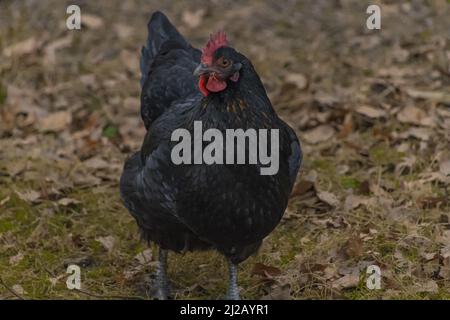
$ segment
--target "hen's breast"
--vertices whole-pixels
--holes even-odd
[[[221,109],[211,109],[207,110],[210,106],[201,106],[186,125],[186,128],[194,138],[194,122],[201,122],[203,133],[210,129],[219,130],[223,138],[223,144],[222,148],[224,164],[182,164],[173,167],[178,181],[177,208],[179,217],[185,223],[201,238],[224,250],[234,247],[249,245],[259,241],[269,234],[279,222],[285,209],[290,191],[289,172],[287,158],[283,153],[285,140],[282,128],[278,128],[279,123],[274,119],[270,119],[267,114],[251,114],[250,109],[246,111],[244,103],[238,101]],[[226,154],[230,151],[225,143],[229,129],[246,131],[250,129],[255,130],[257,137],[260,129],[269,130],[280,130],[279,139],[280,149],[275,151],[279,153],[279,167],[277,173],[272,175],[262,175],[260,170],[262,166],[259,160],[256,164],[249,164],[249,143],[245,144],[245,164],[226,163]],[[237,145],[233,145],[234,156],[238,153]],[[211,142],[203,142],[203,150]]]

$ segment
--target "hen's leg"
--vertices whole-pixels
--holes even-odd
[[[229,283],[228,292],[226,298],[226,299],[231,300],[240,300],[239,291],[237,282],[238,270],[237,265],[228,260],[229,276]]]
[[[159,262],[157,268],[155,284],[156,294],[155,293],[156,298],[160,300],[167,300],[170,294],[169,282],[167,276],[167,261],[168,251],[163,249],[159,248]]]

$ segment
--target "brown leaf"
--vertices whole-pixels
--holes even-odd
[[[428,280],[427,282],[423,283],[419,283],[414,285],[415,292],[420,293],[437,293],[439,290],[438,284],[433,280]]]
[[[133,258],[137,260],[142,264],[147,264],[152,261],[152,250],[150,249],[146,249],[136,255],[136,256]]]
[[[441,173],[446,176],[450,176],[450,160],[445,160],[441,162],[440,161],[439,168]]]
[[[315,144],[326,141],[333,137],[335,133],[335,132],[334,128],[329,125],[324,124],[312,129],[305,132],[302,135],[305,141],[311,144]]]
[[[416,201],[416,202],[420,208],[425,209],[429,209],[441,207],[446,207],[444,206],[450,205],[450,200],[448,197],[444,196],[440,196],[436,197],[419,197]]]
[[[69,198],[63,198],[59,200],[56,202],[60,205],[64,206],[68,206],[77,204],[81,203],[80,201],[75,199]]]
[[[446,103],[450,103],[450,92],[449,92],[427,91],[414,89],[405,89],[406,92],[410,97],[415,98],[430,100],[438,102]]]
[[[353,288],[359,285],[359,274],[357,273],[352,273],[344,276],[332,282],[332,287],[335,289],[339,290]]]
[[[336,196],[329,192],[321,191],[316,193],[317,197],[322,201],[328,204],[333,207],[338,207],[340,203],[340,202]]]
[[[98,157],[93,157],[83,162],[84,165],[89,168],[94,169],[102,169],[107,168],[111,165],[106,161],[101,158],[102,157],[96,156]]]
[[[281,270],[275,267],[270,266],[262,264],[263,263],[255,263],[252,270],[252,275],[258,275],[268,279],[271,279],[275,276],[277,276],[281,274]]]
[[[295,85],[295,86],[298,90],[302,90],[306,88],[308,84],[308,80],[307,79],[303,74],[297,73],[293,73],[286,75],[285,80],[286,83]]]
[[[129,38],[133,33],[133,28],[127,25],[118,23],[119,24],[115,24],[114,27],[116,33],[120,39],[124,40]]]
[[[261,296],[261,300],[291,300],[292,298],[290,293],[291,289],[291,287],[289,283],[284,283],[286,284],[274,285],[276,286],[272,289],[270,293],[262,297]]]
[[[28,190],[21,192],[16,190],[15,192],[19,197],[21,199],[24,201],[32,203],[36,203],[39,202],[39,198],[41,197],[41,193],[37,191],[33,190]]]
[[[182,16],[182,21],[190,28],[195,28],[201,25],[204,15],[205,17],[206,10],[202,8],[195,11],[191,11],[187,10],[183,11]]]
[[[300,196],[313,189],[314,185],[314,183],[310,181],[306,180],[300,180],[294,187],[292,193],[291,192],[291,197]]]
[[[103,237],[99,237],[95,239],[97,241],[101,243],[106,250],[110,253],[111,253],[113,249],[115,244],[115,240],[113,236],[107,236]]]
[[[426,252],[421,252],[420,254],[423,259],[423,260],[428,261],[430,261],[436,258],[437,257],[437,253],[435,252],[430,252],[432,253]]]
[[[419,140],[428,141],[434,132],[428,128],[422,128],[412,127],[414,128],[410,128],[404,132],[399,135],[400,138],[405,139],[409,137],[413,137],[419,139]]]
[[[95,15],[84,13],[82,15],[81,21],[82,19],[82,24],[92,29],[98,29],[102,27],[103,27],[104,24],[103,19]]]
[[[343,248],[345,253],[349,258],[353,258],[360,257],[364,252],[363,246],[363,242],[361,238],[356,236],[351,238],[345,243]]]
[[[40,43],[36,38],[32,37],[8,47],[3,50],[3,55],[7,57],[18,57],[23,55],[30,54],[36,51],[40,45]]]
[[[124,99],[123,104],[124,108],[131,113],[133,113],[133,115],[139,110],[140,104],[140,99],[133,97],[128,97]]]
[[[354,194],[349,194],[351,195],[348,195],[344,203],[344,210],[346,211],[350,211],[355,209],[362,205],[366,205],[369,203],[370,199],[369,197],[353,195]]]
[[[68,127],[71,123],[72,119],[72,114],[68,111],[60,111],[51,114],[41,120],[41,123],[39,129],[43,132],[59,132],[64,130],[68,128]]]
[[[423,110],[417,107],[413,106],[408,106],[404,108],[397,114],[397,119],[401,122],[411,124],[419,125],[430,126],[434,124],[433,120],[429,117],[427,115]]]
[[[344,121],[338,135],[339,138],[344,138],[346,137],[353,132],[354,128],[353,117],[351,113],[347,113],[345,116]]]
[[[122,50],[120,54],[120,58],[123,63],[129,72],[133,74],[138,74],[140,69],[139,65],[139,61],[135,53],[128,50]]]
[[[357,108],[356,107],[356,112],[358,112],[358,113],[374,119],[379,118],[386,117],[386,111],[383,110],[378,108],[371,107],[371,106],[364,105]]]
[[[16,284],[11,287],[11,288],[13,291],[19,295],[22,295],[27,293],[20,284]]]

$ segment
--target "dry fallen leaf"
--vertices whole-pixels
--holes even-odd
[[[182,14],[182,21],[190,28],[195,28],[199,26],[201,24],[206,11],[205,9],[199,9],[195,11],[184,10]]]
[[[127,25],[118,23],[120,24],[115,24],[114,27],[115,31],[120,39],[124,40],[129,38],[133,33],[133,28]]]
[[[104,237],[100,237],[96,238],[96,241],[100,242],[109,253],[111,253],[114,247],[115,241],[114,237],[112,236],[106,236]]]
[[[358,257],[362,255],[364,251],[363,248],[363,243],[361,238],[359,237],[352,237],[345,243],[343,249],[348,258],[354,258]]]
[[[15,192],[19,197],[21,199],[24,201],[28,202],[33,203],[39,202],[39,198],[41,197],[41,193],[37,191],[33,190],[29,190],[21,192],[16,190]]]
[[[335,289],[339,290],[352,288],[356,287],[359,283],[359,274],[357,273],[350,273],[332,282],[332,287]]]
[[[310,181],[306,180],[300,180],[294,187],[292,192],[290,196],[293,197],[300,196],[313,189],[314,185],[314,183]]]
[[[16,294],[21,295],[28,293],[22,288],[24,287],[20,286],[22,285],[16,284],[11,287],[11,288]]]
[[[434,132],[428,128],[422,128],[412,127],[414,128],[410,128],[406,131],[400,134],[399,136],[401,139],[405,139],[409,137],[413,137],[424,141],[428,141]]]
[[[82,16],[81,21],[82,19],[82,24],[86,25],[89,28],[94,29],[98,29],[102,27],[103,27],[104,24],[103,19],[95,15],[83,13]]]
[[[401,122],[411,124],[419,125],[430,126],[434,124],[431,118],[429,118],[425,112],[421,109],[417,107],[413,106],[408,106],[404,108],[397,114],[397,119]]]
[[[308,83],[308,81],[306,77],[302,74],[298,73],[292,73],[285,76],[285,82],[288,83],[295,85],[297,88],[297,89],[302,90],[306,88]]]
[[[84,165],[89,168],[94,169],[100,169],[107,168],[111,165],[106,161],[101,158],[102,157],[97,156],[89,159],[83,162]]]
[[[133,97],[128,97],[124,99],[123,104],[124,109],[125,109],[134,115],[139,109],[140,105],[140,99]]]
[[[60,205],[64,206],[68,206],[81,203],[80,201],[75,199],[69,198],[63,198],[59,200],[56,202]]]
[[[35,52],[38,48],[40,44],[40,42],[35,38],[33,37],[17,43],[11,46],[4,49],[3,51],[3,55],[7,57],[17,57]]]
[[[333,194],[329,192],[321,191],[322,192],[317,192],[317,197],[322,201],[328,204],[333,207],[338,207],[340,203],[340,202],[337,197]]]
[[[450,176],[450,160],[445,160],[440,163],[439,168],[441,173],[446,176]]]
[[[364,105],[357,108],[356,107],[356,112],[357,112],[370,118],[378,118],[385,117],[386,115],[386,111],[376,108],[369,106]]]
[[[72,120],[71,112],[67,111],[60,111],[58,112],[52,113],[46,117],[42,119],[39,128],[42,132],[59,132],[64,130],[67,129],[70,124]]]
[[[152,261],[152,250],[150,249],[146,249],[136,255],[134,258],[140,262],[142,264],[147,264]]]
[[[425,91],[421,90],[413,89],[407,89],[405,90],[408,95],[413,98],[425,99],[444,103],[450,103],[450,92]]]
[[[120,58],[127,70],[133,74],[137,74],[140,72],[139,61],[136,56],[136,53],[128,50],[122,50],[120,54]]]
[[[252,270],[252,275],[258,275],[268,279],[270,279],[281,274],[281,270],[275,267],[270,266],[260,263],[255,263]]]
[[[292,298],[290,293],[291,289],[291,287],[289,283],[285,283],[283,284],[277,284],[273,286],[270,293],[262,297],[261,296],[261,300],[291,300]]]
[[[303,137],[305,141],[311,144],[315,144],[326,141],[333,137],[335,135],[335,131],[334,128],[329,125],[321,125],[317,127],[307,131],[303,133],[302,137]]]
[[[351,194],[347,196],[344,203],[344,210],[346,211],[350,211],[355,209],[362,205],[367,205],[370,201],[370,197],[362,196],[360,196]]]
[[[438,284],[433,280],[429,280],[424,283],[419,283],[414,286],[415,291],[418,293],[437,293],[439,290]]]
[[[423,209],[428,209],[435,208],[444,207],[450,204],[450,200],[449,198],[445,196],[431,197],[422,197],[424,196],[417,198],[416,202],[419,207]]]

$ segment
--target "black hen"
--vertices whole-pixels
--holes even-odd
[[[167,250],[179,252],[192,250],[215,249],[228,258],[230,269],[230,282],[228,298],[239,299],[236,265],[255,253],[263,240],[278,224],[285,210],[302,158],[300,146],[294,131],[277,116],[267,96],[264,88],[250,61],[244,56],[229,46],[224,33],[220,32],[211,37],[203,51],[194,48],[183,38],[162,13],[156,12],[152,16],[148,26],[149,36],[147,45],[142,50],[141,67],[142,76],[141,115],[148,131],[141,149],[126,161],[120,183],[121,196],[125,205],[136,220],[144,240],[160,245],[160,262],[157,274],[157,293],[159,298],[168,298],[166,271]],[[204,160],[197,164],[190,163],[174,164],[172,153],[179,141],[172,141],[174,130],[183,129],[193,138],[188,147],[193,146],[200,137],[193,130],[200,120],[203,132],[209,129],[216,129],[225,136],[230,129],[278,131],[278,146],[272,141],[266,146],[259,145],[258,150],[267,149],[278,153],[278,170],[272,174],[262,174],[262,168],[268,166],[259,159],[255,162],[248,161],[252,156],[251,137],[244,146],[248,158],[246,164],[236,164],[239,145],[234,146],[234,153],[228,161],[206,164]],[[230,152],[224,142],[216,151]],[[179,154],[185,157],[185,150]],[[201,151],[206,147],[203,142]]]

